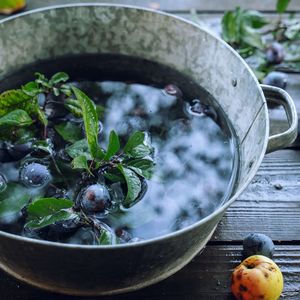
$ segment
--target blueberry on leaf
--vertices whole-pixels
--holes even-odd
[[[30,187],[40,187],[44,186],[50,182],[51,178],[51,176],[47,166],[40,164],[41,163],[31,162],[33,163],[26,164],[21,168],[20,173],[20,180],[25,186]]]
[[[248,235],[247,235],[243,241],[243,257],[246,258],[253,255],[262,255],[271,258],[273,257],[275,247],[273,241],[267,236],[263,234],[257,233],[252,233]]]

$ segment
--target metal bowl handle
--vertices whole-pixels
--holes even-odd
[[[274,103],[282,105],[284,107],[289,125],[289,127],[286,131],[270,136],[269,139],[266,153],[268,153],[284,148],[288,146],[296,139],[297,135],[298,117],[296,109],[293,100],[287,92],[280,88],[275,87],[266,85],[261,85],[263,91],[267,101],[270,101]]]

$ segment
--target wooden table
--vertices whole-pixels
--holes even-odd
[[[233,299],[230,290],[230,277],[232,270],[241,260],[242,239],[250,232],[259,232],[269,235],[276,243],[275,261],[280,267],[284,275],[285,285],[282,298],[292,300],[300,299],[300,147],[300,143],[298,139],[289,149],[281,150],[266,156],[256,176],[248,188],[228,210],[211,240],[202,254],[198,256],[181,271],[160,283],[136,292],[112,297],[101,297],[101,299],[119,300],[140,299],[157,300],[162,299],[166,300],[223,299]],[[208,26],[218,32],[220,28],[220,18],[225,10],[232,9],[237,5],[247,8],[258,9],[266,12],[270,17],[274,17],[275,0],[257,0],[249,1],[213,0],[207,1],[185,0],[138,1],[130,0],[109,2],[114,3],[132,4],[161,9],[190,19],[190,9],[196,9],[201,20]],[[33,288],[14,279],[0,271],[0,300],[34,300],[38,299],[53,300],[86,299],[53,294]],[[300,74],[289,74],[289,85],[287,90],[294,99],[297,109],[300,114]],[[98,2],[89,0],[76,0],[27,0],[27,10],[39,7],[57,4],[80,2]],[[288,9],[300,14],[300,4],[298,0],[293,0]],[[282,125],[282,120],[272,120],[272,127],[278,129]],[[99,298],[88,298],[94,300]]]

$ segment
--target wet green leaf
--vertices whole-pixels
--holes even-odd
[[[26,206],[30,199],[30,196],[28,192],[28,189],[18,184],[14,183],[8,183],[7,187],[4,191],[0,193],[0,220],[4,220],[11,217],[20,212],[22,208]]]
[[[101,228],[101,232],[98,240],[100,245],[111,245],[116,244],[116,237],[114,233],[110,230],[109,230],[103,226]]]
[[[21,109],[25,110],[25,109],[29,103],[29,102],[32,98],[32,97],[26,94],[21,90],[9,90],[0,94],[0,116],[2,116],[13,110],[17,109]]]
[[[61,135],[63,139],[69,142],[74,143],[79,140],[82,139],[82,135],[81,128],[77,125],[71,122],[63,122],[65,123],[61,123],[55,126],[55,130]]]
[[[133,135],[131,135],[127,143],[124,148],[124,153],[125,153],[129,156],[135,158],[139,158],[147,156],[152,153],[153,149],[151,145],[147,135],[143,132],[136,131]]]
[[[22,87],[22,91],[29,96],[33,97],[39,95],[37,94],[41,93],[41,90],[37,82],[33,81],[32,81],[30,82],[29,82],[23,86]]]
[[[54,84],[63,83],[69,80],[69,75],[64,72],[59,72],[55,74],[51,77],[51,78],[49,82],[51,83],[49,84]]]
[[[123,175],[120,171],[119,169],[115,168],[111,169],[110,171],[106,171],[103,175],[104,175],[104,177],[113,182],[116,182],[125,183],[125,180]]]
[[[115,131],[113,129],[110,133],[109,140],[109,142],[107,150],[105,155],[104,160],[108,160],[119,151],[120,147],[120,143],[119,138]]]
[[[42,228],[48,226],[57,222],[66,220],[70,219],[74,217],[74,214],[68,211],[64,210],[60,210],[55,213],[42,217],[38,218],[34,218],[25,224],[25,227],[39,229],[37,228]]]
[[[74,202],[68,199],[48,198],[40,198],[31,203],[28,207],[27,210],[28,215],[30,219],[33,218],[42,217],[46,216],[51,215],[62,209],[66,209],[71,208],[74,204]]]
[[[126,182],[127,188],[127,193],[123,203],[124,207],[127,208],[131,207],[135,202],[136,197],[137,198],[141,191],[141,183],[140,179],[136,173],[132,170],[121,165],[119,165],[118,168],[120,170],[124,177]]]
[[[126,166],[133,170],[134,171],[141,176],[146,178],[147,179],[151,179],[153,172],[154,163],[153,160],[147,159],[134,159],[127,162],[126,161]]]
[[[99,130],[98,117],[95,105],[91,99],[84,93],[80,90],[73,86],[72,89],[76,97],[80,104],[82,111],[82,113],[85,129],[88,145],[90,153],[93,158],[97,158],[99,156],[99,152],[98,137]]]
[[[47,198],[40,198],[31,203],[27,208],[28,217],[27,220],[28,221],[25,225],[26,227],[35,228],[41,228],[55,223],[56,222],[66,220],[74,217],[74,213],[67,210],[74,205],[73,201],[67,199]]]
[[[20,109],[16,109],[16,110],[10,112],[0,118],[0,127],[25,127],[30,125],[34,122],[33,121],[27,113],[26,111]]]
[[[87,141],[84,139],[83,139],[76,142],[70,146],[65,149],[67,153],[70,157],[75,158],[79,156],[86,156],[88,160],[91,160],[92,158],[89,152]]]

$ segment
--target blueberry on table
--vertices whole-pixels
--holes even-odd
[[[266,58],[269,63],[274,64],[279,64],[283,62],[284,58],[284,49],[282,45],[277,42],[273,42],[266,50]]]
[[[20,173],[20,180],[25,186],[32,187],[40,187],[44,186],[50,182],[51,178],[51,176],[47,166],[41,164],[39,163],[33,162],[31,163],[26,164],[21,168]]]
[[[83,211],[88,214],[95,213],[101,213],[110,208],[112,204],[110,195],[108,190],[105,185],[97,183],[89,186],[80,193],[80,205]]]
[[[287,83],[287,76],[285,73],[279,72],[274,72],[276,71],[272,72],[271,72],[264,78],[262,83],[264,84],[273,86],[278,87],[284,89],[286,89]]]
[[[250,233],[243,241],[243,257],[246,258],[253,255],[262,255],[271,258],[273,257],[275,247],[273,241],[267,236],[263,234],[257,233]]]

